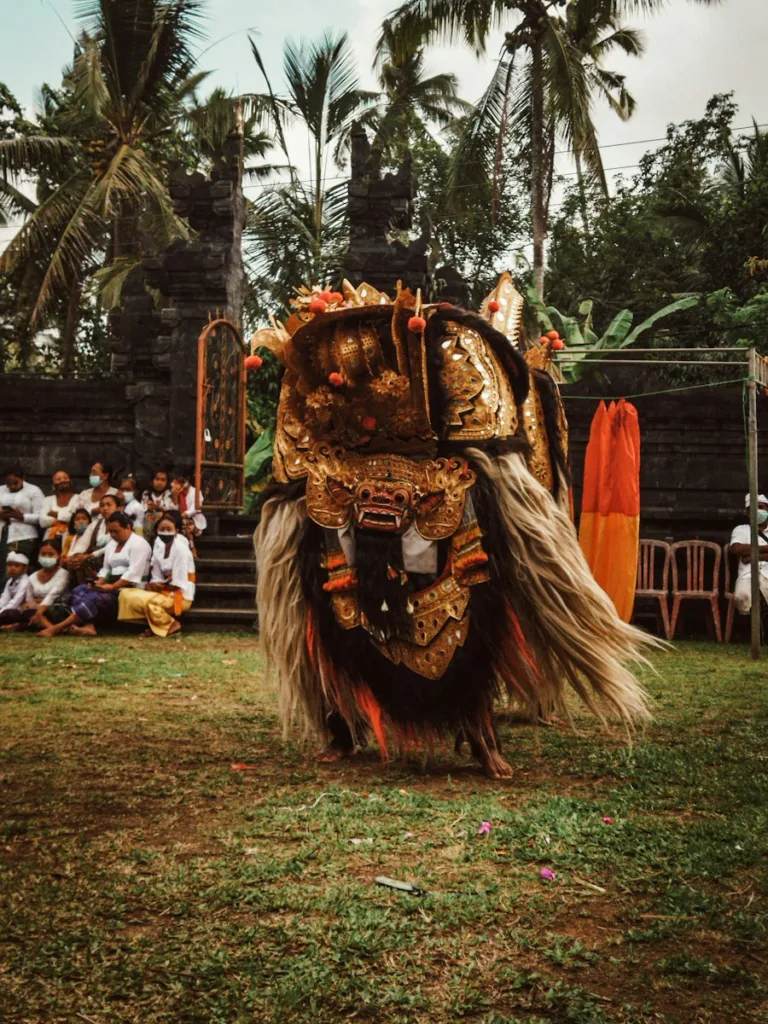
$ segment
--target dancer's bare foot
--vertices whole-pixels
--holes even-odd
[[[146,629],[139,634],[139,639],[149,639],[155,636],[151,629]]]
[[[487,750],[478,754],[478,758],[485,773],[489,778],[496,780],[503,780],[512,778],[514,773],[512,768],[509,764],[498,752],[491,750]]]
[[[316,756],[317,763],[335,763],[353,756],[359,752],[359,748],[345,749],[333,746],[330,746]]]
[[[0,631],[5,632],[15,632],[20,631],[21,627],[21,623],[13,623],[0,627]]]
[[[166,636],[170,636],[181,631],[182,628],[181,623],[176,619],[173,624],[169,629]]]
[[[47,627],[37,632],[39,633],[35,634],[39,637],[48,638],[55,637],[56,633],[53,629],[53,627]]]
[[[70,628],[70,632],[79,636],[96,636],[97,634],[94,624],[87,624],[83,626],[72,625]]]

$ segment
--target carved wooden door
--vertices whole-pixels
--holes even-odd
[[[233,323],[224,318],[210,322],[199,337],[198,364],[196,485],[203,498],[203,507],[207,509],[237,510],[243,507],[246,403],[245,347],[239,332]]]

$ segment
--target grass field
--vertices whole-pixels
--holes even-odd
[[[339,766],[321,766],[280,742],[273,694],[263,683],[259,647],[250,636],[202,634],[164,643],[120,638],[48,641],[17,636],[0,639],[0,1021],[38,1024],[301,1022],[482,1022],[486,1024],[571,1024],[768,1021],[768,667],[750,662],[743,648],[687,645],[655,659],[661,677],[645,676],[657,702],[655,722],[630,750],[582,719],[579,733],[505,723],[505,748],[517,774],[511,783],[493,783],[446,749],[422,763],[380,764],[374,751]],[[379,874],[417,884],[426,894],[412,896],[374,884]]]

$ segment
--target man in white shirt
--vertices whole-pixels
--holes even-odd
[[[0,488],[0,585],[4,584],[7,554],[12,551],[24,554],[31,562],[34,558],[39,540],[39,520],[43,504],[44,496],[40,487],[25,482],[23,469],[16,465],[8,468],[3,475],[5,482]]]
[[[751,532],[749,522],[737,526],[733,531],[730,543],[731,552],[739,557],[739,565],[736,583],[734,587],[734,603],[737,611],[741,614],[749,614],[751,610]],[[762,494],[758,498],[758,521],[760,590],[764,599],[768,604],[768,497]],[[750,495],[746,494],[745,504],[748,514],[750,506]]]

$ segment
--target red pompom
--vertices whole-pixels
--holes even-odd
[[[374,430],[377,425],[377,421],[375,417],[370,415],[364,417],[361,422],[363,429],[369,432]]]
[[[341,387],[344,383],[344,378],[340,373],[336,372],[332,372],[328,377],[328,383],[335,387]]]
[[[550,341],[554,341],[559,338],[559,331],[553,330],[547,333],[547,337]]]
[[[320,314],[325,312],[327,308],[327,302],[321,298],[317,297],[310,302],[309,308],[311,313],[316,314]]]
[[[558,337],[551,340],[551,348],[554,350],[561,350],[565,348],[565,344],[562,339]]]
[[[254,371],[260,369],[263,364],[263,360],[258,354],[253,354],[245,358],[244,364],[247,371]]]
[[[549,339],[546,335],[542,335],[539,340],[540,344],[545,346],[549,343]]]
[[[344,299],[342,293],[335,291],[330,293],[330,299],[329,301],[335,304],[339,304],[343,303]]]
[[[408,330],[412,333],[422,333],[426,327],[426,320],[420,316],[412,316],[408,322]]]
[[[318,298],[325,302],[326,304],[332,302],[332,293],[328,290],[324,290],[319,293]]]
[[[500,307],[500,303],[495,299],[491,299],[488,304],[488,308],[491,313],[495,313],[499,311]]]

